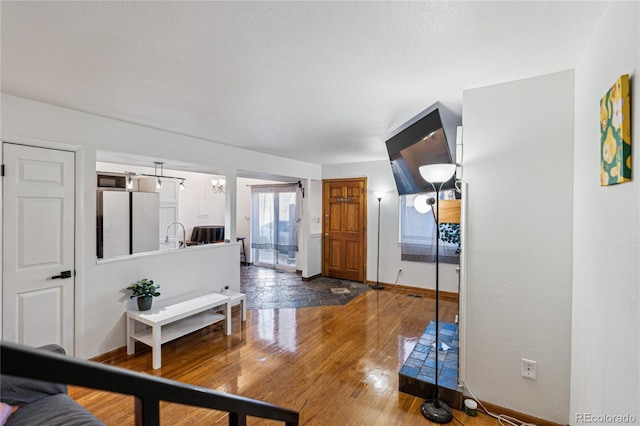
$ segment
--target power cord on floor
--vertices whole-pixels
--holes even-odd
[[[489,411],[482,403],[473,393],[469,387],[464,382],[460,382],[469,393],[472,397],[479,405],[486,414],[498,420],[499,424],[503,426],[509,425],[510,426],[536,426],[535,424],[531,423],[524,422],[520,420],[510,416],[503,414],[496,414]]]
[[[465,426],[464,423],[453,415],[453,412],[452,414],[452,418],[458,423],[462,426]]]

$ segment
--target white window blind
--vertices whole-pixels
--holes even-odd
[[[436,228],[436,223],[434,217],[434,212],[431,208],[425,213],[420,213],[415,207],[415,203],[416,197],[421,194],[413,194],[409,195],[400,196],[400,210],[399,214],[400,220],[400,228],[401,260],[424,262],[435,262]],[[441,223],[441,238],[439,242],[439,261],[443,263],[459,263],[458,244],[450,242],[443,241],[444,233],[447,226]],[[451,198],[453,194],[445,191],[440,194],[442,199]],[[435,193],[429,193],[429,197],[435,197]]]

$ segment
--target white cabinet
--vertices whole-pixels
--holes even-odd
[[[161,179],[162,183],[162,187],[157,189],[157,178],[153,177],[138,178],[138,189],[142,192],[157,192],[159,196],[159,246],[160,250],[178,248],[179,240],[182,240],[182,226],[174,225],[167,229],[168,225],[179,220],[178,217],[178,208],[179,202],[178,198],[179,188],[179,181],[171,179]],[[168,234],[168,245],[166,242]]]
[[[161,240],[160,245],[161,249],[178,248],[178,241],[182,239],[182,228],[178,225],[173,225],[167,230],[168,225],[179,220],[178,215],[178,208],[179,204],[178,193],[179,182],[174,180],[165,180],[162,183],[162,188],[158,189],[160,196],[160,236]],[[169,243],[167,246],[166,241],[167,232]],[[188,235],[185,237],[188,239]]]

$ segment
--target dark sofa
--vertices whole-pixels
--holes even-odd
[[[67,385],[13,376],[3,374],[0,378],[0,400],[5,403],[19,408],[7,419],[6,426],[24,426],[43,425],[51,426],[60,425],[105,425],[86,409],[71,398],[67,393]],[[64,349],[57,345],[48,345],[38,349],[65,354]]]

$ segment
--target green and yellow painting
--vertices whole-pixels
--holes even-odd
[[[632,175],[631,137],[629,75],[622,75],[600,101],[601,156],[601,186],[607,186],[631,181]]]

